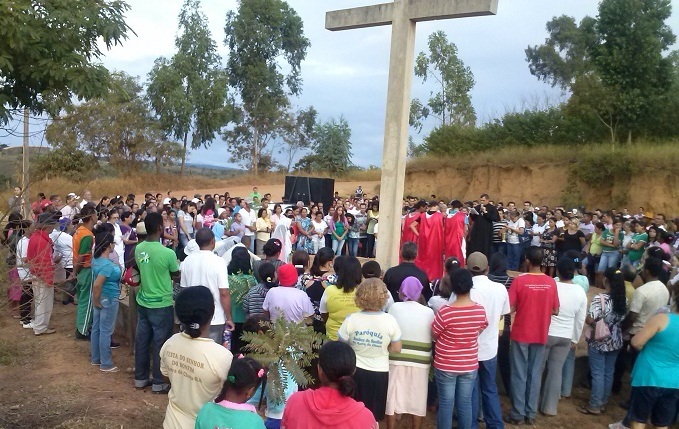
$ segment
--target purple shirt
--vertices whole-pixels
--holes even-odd
[[[286,320],[299,323],[307,317],[314,315],[314,309],[309,297],[305,292],[294,287],[284,287],[280,286],[269,289],[263,304],[263,310],[269,312],[271,321],[275,321],[279,317],[285,317]]]

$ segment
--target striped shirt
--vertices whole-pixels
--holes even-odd
[[[476,303],[470,306],[461,307],[443,306],[436,315],[432,326],[432,330],[436,341],[435,350],[434,367],[439,370],[457,373],[467,373],[478,369],[478,339],[480,332],[488,326],[484,307]]]
[[[245,311],[247,317],[264,313],[263,306],[264,301],[267,294],[270,289],[260,283],[249,290],[245,296],[242,303],[243,310]]]
[[[431,364],[432,341],[431,326],[434,319],[434,313],[432,309],[417,302],[409,301],[394,303],[389,310],[389,314],[395,318],[401,330],[402,349],[400,353],[390,353],[389,358],[390,365],[398,365],[424,368],[428,369]]]

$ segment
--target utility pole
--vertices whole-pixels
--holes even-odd
[[[29,109],[24,109],[23,119],[24,123],[23,131],[24,133],[23,137],[22,164],[22,197],[23,203],[22,212],[25,219],[31,219],[31,215],[30,196],[28,187],[29,187]]]

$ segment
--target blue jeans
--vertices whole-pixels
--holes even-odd
[[[91,342],[91,362],[94,364],[101,364],[101,369],[110,369],[114,367],[112,360],[111,343],[111,338],[114,331],[119,306],[119,302],[117,298],[107,297],[102,296],[100,299],[101,309],[94,307],[93,316],[93,322],[90,340]]]
[[[342,249],[344,245],[345,240],[344,239],[340,240],[336,240],[334,237],[332,240],[332,249],[335,255],[337,256],[341,255]]]
[[[603,251],[598,266],[596,270],[598,272],[602,272],[609,268],[613,268],[617,267],[620,259],[620,252],[616,251]]]
[[[478,428],[478,422],[475,417],[479,415],[479,397],[478,390],[481,389],[483,418],[487,429],[500,429],[504,428],[498,390],[496,382],[497,360],[497,356],[493,358],[485,361],[479,361],[479,365],[477,381],[474,385],[474,390],[472,396],[472,429]]]
[[[505,242],[499,242],[497,243],[493,242],[492,247],[492,253],[498,253],[498,252],[502,253],[506,255],[506,251],[507,243]]]
[[[348,251],[350,256],[354,256],[354,257],[358,256],[358,252],[359,238],[353,238],[349,237],[348,240]]]
[[[530,344],[522,343],[512,340],[510,347],[511,377],[511,400],[512,404],[511,413],[511,418],[517,420],[522,420],[527,417],[535,420],[537,413],[537,407],[541,378],[541,372],[545,349],[545,345],[539,344]]]
[[[507,247],[508,269],[514,271],[518,270],[521,263],[520,259],[522,248],[521,244],[515,244],[507,243]]]
[[[474,386],[476,383],[477,371],[465,373],[455,373],[435,369],[435,376],[439,398],[439,407],[437,417],[437,429],[452,429],[453,415],[453,406],[455,406],[457,413],[458,429],[470,429],[472,424],[472,398]]]
[[[572,394],[572,390],[574,377],[575,357],[575,350],[571,348],[567,356],[563,366],[562,373],[561,396],[564,397],[570,397]]]
[[[174,317],[174,311],[172,306],[160,308],[147,308],[140,305],[137,306],[138,316],[138,321],[135,342],[135,385],[145,383],[149,380],[150,360],[150,347],[153,343],[153,360],[152,365],[153,385],[162,388],[163,384],[163,376],[160,370],[160,350],[165,341],[171,337],[173,331]]]
[[[609,398],[611,393],[613,382],[613,377],[615,369],[615,365],[619,350],[608,352],[601,352],[591,347],[588,347],[589,364],[592,380],[591,386],[590,407],[594,409],[599,409],[607,404]]]

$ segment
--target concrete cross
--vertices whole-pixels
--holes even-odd
[[[377,249],[377,259],[384,269],[398,265],[399,257],[401,216],[406,164],[412,77],[414,72],[414,47],[416,22],[489,15],[496,15],[498,0],[394,0],[393,2],[342,10],[326,12],[326,29],[333,31],[388,25],[392,26],[387,103],[383,149],[380,201],[379,235]]]

